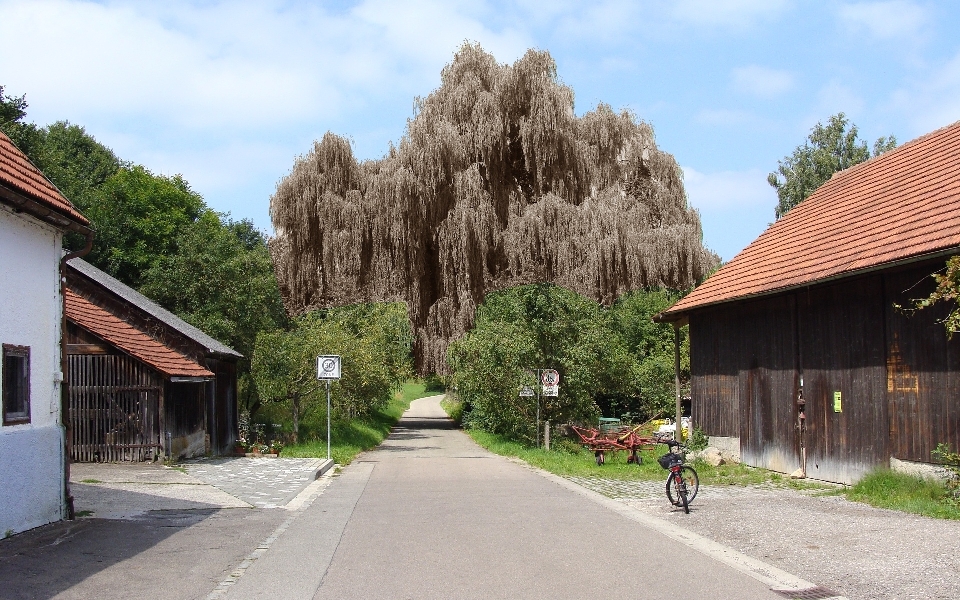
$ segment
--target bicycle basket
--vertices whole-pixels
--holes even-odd
[[[674,453],[670,452],[657,459],[662,468],[669,470],[672,467],[683,463],[682,456]]]

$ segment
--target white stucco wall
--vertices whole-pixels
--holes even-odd
[[[60,297],[59,274],[61,235],[56,229],[24,214],[15,214],[5,204],[0,204],[0,344],[30,346],[30,424],[0,425],[0,537],[61,519],[64,513],[63,472],[64,435],[60,417],[60,333],[62,302]]]

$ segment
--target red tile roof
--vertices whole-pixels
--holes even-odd
[[[92,303],[69,289],[64,289],[66,315],[69,320],[130,355],[149,365],[169,377],[213,377],[213,373],[187,357],[156,340],[102,308]]]
[[[89,225],[89,221],[60,192],[29,160],[4,133],[0,132],[0,184],[10,187],[48,208],[57,212],[73,221],[82,225]]]
[[[696,289],[664,313],[665,320],[676,318],[694,308],[777,291],[852,274],[910,258],[960,247],[960,121],[907,143],[896,149],[836,174],[808,198],[771,226],[744,250]]]

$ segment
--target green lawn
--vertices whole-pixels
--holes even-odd
[[[937,518],[960,519],[960,502],[949,499],[949,493],[943,483],[882,470],[871,473],[853,487],[844,487],[808,480],[794,480],[783,474],[738,464],[713,467],[702,462],[693,462],[703,485],[775,485],[812,491],[814,495],[845,495],[847,499],[880,507]],[[654,480],[665,479],[665,472],[656,461],[656,457],[666,452],[666,446],[658,446],[656,451],[645,451],[640,466],[626,463],[627,452],[608,454],[604,466],[596,465],[593,453],[565,440],[550,451],[534,448],[479,430],[467,430],[468,434],[480,445],[497,454],[519,458],[532,465],[558,475],[576,477],[593,477],[621,480]]]
[[[404,384],[400,390],[383,410],[372,415],[347,421],[335,421],[331,427],[331,456],[337,464],[347,465],[361,452],[375,447],[382,442],[407,408],[412,400],[437,394],[433,391],[426,391],[424,385],[419,382],[411,381]],[[285,447],[280,454],[284,457],[309,457],[326,458],[326,442],[325,438]]]
[[[608,453],[604,465],[598,467],[593,453],[567,440],[559,441],[550,451],[534,448],[479,430],[467,430],[468,434],[480,445],[497,454],[519,458],[532,465],[558,475],[580,477],[599,477],[622,480],[657,480],[666,478],[666,473],[655,459],[668,451],[666,445],[658,445],[656,449],[642,452],[641,465],[627,464],[627,452]],[[694,462],[694,466],[703,484],[725,485],[777,484],[794,487],[822,487],[817,484],[792,480],[777,473],[738,464],[713,467],[701,462]]]
[[[885,508],[937,518],[950,519],[960,519],[960,505],[956,499],[951,499],[945,485],[941,482],[922,479],[915,476],[884,470],[878,470],[869,474],[851,488],[846,494],[848,499],[866,503],[879,508]]]

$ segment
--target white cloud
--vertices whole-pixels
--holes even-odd
[[[0,54],[0,70],[9,89],[25,91],[32,105],[31,117],[54,115],[92,123],[95,114],[153,119],[166,125],[193,128],[235,127],[254,131],[338,114],[356,107],[356,98],[401,91],[406,98],[422,92],[465,39],[478,41],[502,61],[515,60],[530,43],[517,30],[492,31],[448,3],[428,2],[406,7],[382,0],[368,0],[339,15],[309,5],[263,2],[197,4],[188,2],[141,3],[109,2],[102,4],[77,0],[0,1],[0,35],[6,47],[26,49],[29,59],[12,52]]]
[[[767,173],[754,169],[743,171],[724,171],[712,173],[702,173],[690,167],[683,167],[685,188],[691,205],[701,210],[736,209],[768,207],[772,216],[773,208],[777,202],[775,190],[767,184]]]
[[[792,89],[794,82],[793,75],[786,71],[773,69],[756,65],[751,65],[734,69],[732,73],[733,85],[737,90],[748,94],[765,98],[772,98],[780,95]]]
[[[786,0],[676,0],[673,4],[673,16],[680,20],[705,25],[716,25],[742,27],[751,25],[758,20],[777,16],[787,8],[790,3]]]
[[[842,21],[854,29],[864,29],[877,38],[886,39],[915,36],[928,22],[928,14],[926,9],[912,2],[904,0],[890,0],[878,2],[862,2],[844,5],[839,8],[839,15]]]

